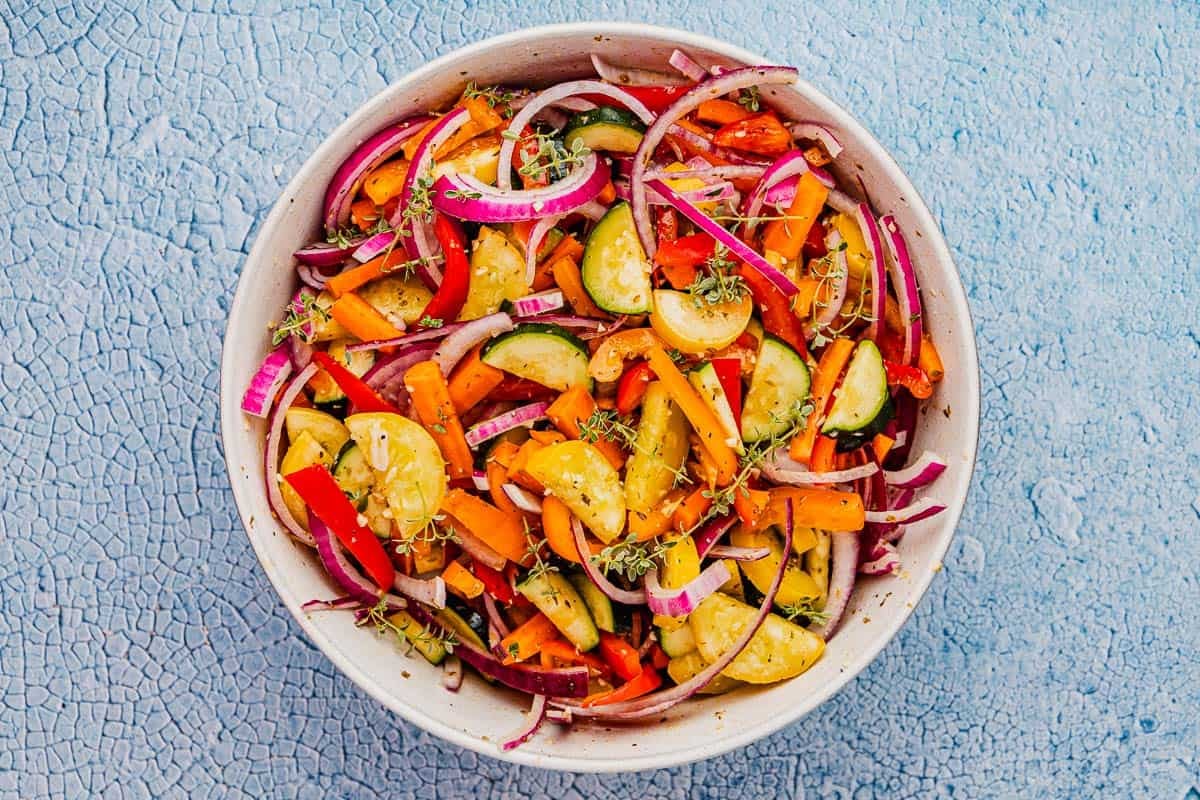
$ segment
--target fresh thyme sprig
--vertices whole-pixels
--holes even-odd
[[[284,317],[274,330],[272,337],[272,346],[277,346],[294,334],[303,342],[308,343],[312,340],[309,326],[317,322],[327,322],[330,318],[329,312],[318,303],[315,295],[304,293],[301,309],[295,308],[294,304],[289,303]]]
[[[393,550],[400,555],[410,554],[417,542],[430,545],[447,542],[458,542],[459,538],[456,530],[452,524],[446,524],[439,527],[438,523],[444,521],[444,515],[433,515],[426,519],[422,527],[411,537],[393,540]]]
[[[547,539],[534,537],[527,520],[523,520],[525,528],[524,533],[527,545],[527,553],[533,558],[534,562],[523,578],[522,582],[533,580],[550,572],[558,572],[559,568],[545,559],[542,553],[543,549],[548,547]]]
[[[817,601],[811,598],[806,598],[794,603],[780,606],[780,610],[788,621],[794,621],[798,618],[803,618],[806,625],[813,624],[825,624],[830,618],[830,614],[814,607]]]
[[[627,420],[623,418],[613,409],[606,410],[596,409],[587,420],[582,421],[579,426],[581,439],[592,444],[601,439],[609,439],[628,448],[633,448],[637,435],[637,430]]]
[[[328,231],[326,235],[326,242],[343,249],[347,248],[352,244],[353,240],[363,236],[362,232],[356,226],[351,225],[339,227],[332,231]]]
[[[736,264],[728,258],[726,249],[719,244],[713,254],[705,263],[705,271],[698,272],[692,284],[685,290],[691,295],[693,303],[698,309],[708,305],[737,302],[746,296],[749,291],[742,277],[734,273]]]
[[[505,116],[511,116],[513,112],[511,105],[512,101],[518,97],[516,93],[498,86],[480,87],[473,80],[467,84],[462,96],[467,99],[481,98],[487,101],[490,108],[497,109]]]
[[[519,145],[526,141],[533,141],[537,143],[537,150],[535,154],[523,149],[520,154],[522,166],[517,169],[520,175],[536,180],[549,179],[561,179],[573,168],[582,164],[591,151],[580,139],[575,139],[569,149],[551,135],[535,131],[531,137],[505,132],[504,137],[515,140]]]
[[[392,611],[387,599],[381,599],[376,605],[368,609],[366,616],[356,624],[360,626],[372,625],[381,636],[390,633],[395,635],[400,643],[408,646],[407,652],[411,652],[412,647],[418,643],[436,643],[452,654],[454,647],[460,642],[452,631],[436,632],[421,624],[419,632],[411,632],[412,623],[407,621],[401,626],[391,620],[388,615]]]
[[[754,112],[760,111],[761,105],[761,97],[760,90],[755,86],[750,86],[741,90],[737,102],[749,111]]]
[[[591,556],[591,561],[606,572],[611,571],[623,576],[631,582],[635,581],[657,565],[663,556],[678,540],[665,541],[653,540],[646,542],[639,542],[636,535],[631,533],[622,541],[606,547],[597,555]]]

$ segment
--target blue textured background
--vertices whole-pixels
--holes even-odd
[[[454,2],[442,8],[292,6],[252,3],[0,2],[0,265],[0,454],[0,797],[367,797],[380,788],[390,797],[756,797],[775,785],[794,797],[1200,797],[1199,485],[1200,347],[1198,236],[1200,12],[1195,4],[1037,5],[889,3],[873,10],[851,0],[763,4],[761,13],[722,1],[556,3],[553,15],[521,2]],[[680,769],[619,777],[574,776],[517,768],[442,744],[386,712],[340,675],[305,639],[272,593],[235,515],[217,440],[217,362],[226,309],[255,228],[295,169],[350,109],[429,56],[523,24],[591,18],[649,20],[714,34],[791,64],[858,116],[900,160],[941,221],[973,303],[983,367],[984,420],[976,484],[945,569],[906,629],[862,676],[805,721],[744,751]]]

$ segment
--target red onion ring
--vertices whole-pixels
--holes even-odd
[[[680,79],[670,74],[639,68],[616,67],[603,60],[600,56],[593,53],[590,57],[595,70],[600,77],[612,84],[628,86],[665,86],[686,85],[689,81]]]
[[[685,53],[677,49],[675,49],[667,62],[685,77],[694,82],[699,82],[704,80],[709,77],[709,72],[697,62]]]
[[[853,215],[862,233],[869,251],[868,255],[871,259],[871,320],[865,336],[873,341],[877,340],[884,321],[887,290],[886,264],[881,241],[880,233],[873,214],[865,203],[859,203],[855,209]]]
[[[920,454],[912,464],[900,470],[894,471],[885,471],[884,476],[890,488],[906,489],[924,486],[936,480],[947,467],[947,462],[942,456],[932,451],[926,450]]]
[[[326,571],[350,596],[367,608],[373,607],[381,600],[386,601],[388,611],[404,608],[408,605],[404,598],[381,592],[374,583],[361,574],[349,561],[342,552],[340,543],[336,541],[327,526],[314,514],[310,511],[308,517],[309,527],[319,556]]]
[[[725,545],[715,545],[709,552],[709,557],[748,562],[760,560],[770,555],[770,549],[766,547],[741,547]]]
[[[922,307],[915,273],[904,238],[893,216],[888,214],[879,220],[890,256],[889,263],[893,285],[904,327],[904,363],[915,364],[918,357],[922,332]]]
[[[669,590],[660,585],[656,568],[652,568],[646,573],[645,580],[646,603],[651,612],[672,617],[678,617],[690,614],[698,604],[730,580],[731,576],[728,568],[723,560],[717,560],[704,569],[697,577],[679,589]]]
[[[270,418],[265,453],[265,475],[269,505],[277,517],[294,537],[310,547],[317,546],[312,536],[293,518],[284,501],[280,490],[279,453],[286,412],[294,400],[318,369],[317,364],[310,364],[297,375],[284,391]]]
[[[831,557],[833,564],[824,612],[827,616],[827,621],[814,631],[828,641],[836,630],[846,610],[855,585],[860,545],[858,532],[836,532],[831,532]]]
[[[501,750],[506,752],[516,748],[532,737],[540,727],[546,717],[547,699],[544,694],[536,694],[533,698],[532,706],[527,713],[525,722],[514,732],[502,738]]]
[[[609,180],[610,170],[596,153],[590,152],[567,177],[548,186],[525,190],[501,189],[483,183],[469,174],[446,174],[437,179],[432,190],[434,207],[443,213],[464,220],[490,223],[524,221],[550,216],[561,216],[578,210],[597,196]]]
[[[432,358],[439,364],[443,374],[448,377],[456,364],[476,345],[501,333],[512,330],[514,324],[507,313],[498,312],[470,321],[442,340]]]
[[[724,517],[717,518],[707,523],[693,536],[697,549],[698,555],[702,559],[708,555],[713,547],[730,528],[738,521],[738,517],[733,513]]]
[[[819,142],[831,159],[836,159],[843,149],[841,144],[833,132],[827,127],[819,123],[808,121],[801,121],[790,125],[789,130],[795,138]]]
[[[833,281],[832,285],[833,291],[827,298],[817,314],[809,331],[811,337],[834,322],[842,308],[847,296],[849,281],[849,268],[844,249],[838,249],[843,242],[841,235],[835,230],[831,230],[826,238],[826,244],[833,261]],[[821,302],[818,296],[813,301],[815,306]]]
[[[429,121],[428,115],[419,115],[388,126],[370,137],[361,145],[339,166],[331,180],[325,196],[323,218],[326,231],[331,232],[343,226],[349,221],[351,204],[366,174],[400,151],[404,143],[423,128]]]
[[[628,605],[644,605],[646,601],[646,592],[643,587],[636,590],[625,590],[618,587],[608,580],[601,569],[592,562],[591,551],[587,543],[586,538],[582,525],[578,519],[572,516],[572,533],[582,567],[590,580],[611,600]]]

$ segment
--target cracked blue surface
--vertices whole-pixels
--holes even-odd
[[[1200,11],[1194,3],[1030,5],[826,2],[743,6],[714,1],[585,3],[454,2],[432,8],[239,2],[153,3],[0,3],[0,210],[9,221],[0,237],[0,449],[0,797],[463,797],[603,798],[768,796],[864,798],[941,797],[1200,797],[1200,559],[1200,436],[1199,264],[1200,128],[1194,72],[1200,61]],[[967,285],[978,330],[984,389],[980,470],[947,564],[907,628],[855,682],[801,723],[738,753],[678,769],[608,778],[516,768],[442,743],[385,711],[343,677],[306,640],[275,597],[236,519],[217,436],[217,362],[226,309],[254,230],[300,163],[353,107],[430,56],[520,25],[591,18],[646,20],[707,32],[790,63],[860,118],[896,156],[939,218]]]

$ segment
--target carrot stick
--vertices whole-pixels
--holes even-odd
[[[824,530],[849,531],[861,530],[865,523],[865,511],[861,496],[855,493],[827,489],[800,487],[781,487],[770,490],[773,505],[791,499],[793,504],[794,526]]]
[[[829,344],[823,353],[816,369],[811,389],[811,398],[813,409],[808,418],[805,430],[792,439],[789,449],[789,454],[792,459],[805,464],[810,462],[819,427],[823,419],[828,401],[844,368],[855,346],[854,340],[839,338]]]
[[[361,340],[368,341],[396,338],[402,335],[402,331],[397,328],[371,305],[354,293],[348,292],[333,303],[329,310],[330,315],[352,334]]]
[[[554,280],[562,291],[566,300],[577,315],[589,317],[610,318],[608,314],[596,306],[584,289],[579,268],[574,260],[568,257],[562,257],[552,263],[551,270]]]
[[[921,341],[918,359],[918,366],[925,371],[931,382],[936,383],[942,380],[945,374],[944,366],[939,353],[931,338],[928,334],[923,334]]]
[[[510,664],[527,659],[539,653],[543,644],[559,637],[558,630],[547,617],[539,612],[518,627],[500,641],[500,646],[504,654],[503,663]]]
[[[542,518],[543,530],[548,544],[553,552],[562,558],[575,563],[581,563],[574,541],[572,530],[570,511],[564,503],[556,497],[552,496],[543,497],[542,508]]]
[[[473,349],[454,370],[448,382],[449,393],[455,409],[459,414],[463,414],[485,398],[492,390],[503,381],[504,372],[481,361],[480,353],[483,345],[480,344]]]
[[[546,257],[545,262],[553,262],[565,257],[570,258],[577,262],[582,258],[584,250],[583,246],[578,241],[573,234],[569,234],[564,237]]]
[[[770,500],[770,495],[768,491],[751,489],[743,487],[734,492],[734,508],[742,524],[752,530],[764,512]]]
[[[712,505],[712,492],[704,486],[693,491],[675,510],[672,517],[672,521],[676,530],[686,533],[694,528]]]
[[[745,119],[752,116],[751,112],[739,104],[731,101],[719,99],[713,99],[701,103],[696,112],[696,118],[701,121],[716,124],[722,126]]]
[[[557,431],[544,430],[546,431],[533,430],[529,431],[531,439],[544,446],[555,444],[565,441],[567,438]]]
[[[515,562],[522,562],[528,555],[528,545],[524,532],[523,519],[518,515],[506,514],[495,506],[461,489],[451,489],[442,501],[444,510],[467,527],[469,531],[503,556]]]
[[[581,425],[589,419],[597,409],[595,400],[583,385],[577,384],[561,394],[547,410],[547,414],[550,419],[561,432],[572,439],[579,439],[581,434]],[[621,469],[626,460],[624,452],[619,445],[609,439],[598,439],[594,444],[615,469]]]
[[[544,493],[545,487],[525,470],[529,457],[535,452],[543,447],[541,443],[532,438],[521,445],[518,451],[513,457],[508,469],[508,479],[540,495]]]
[[[661,347],[656,345],[647,350],[647,357],[651,367],[672,398],[679,406],[700,438],[704,449],[709,453],[718,469],[717,482],[721,485],[728,484],[733,478],[738,468],[737,454],[726,442],[727,433],[713,411],[700,397]]]
[[[835,471],[836,439],[822,435],[817,438],[813,448],[810,464],[810,470],[815,473],[822,473]]]
[[[599,658],[589,653],[582,653],[577,650],[574,645],[561,638],[557,638],[542,644],[540,651],[541,655],[547,655],[567,664],[587,666],[590,670],[603,674],[611,674],[611,668]]]
[[[335,297],[339,297],[387,274],[406,261],[407,255],[403,248],[398,247],[391,251],[337,275],[327,280],[326,287]]]
[[[763,249],[774,251],[789,260],[795,260],[799,255],[810,228],[815,223],[830,191],[810,172],[805,172],[799,180],[794,198],[787,211],[785,218],[772,220],[767,226],[763,238]]]
[[[881,433],[875,436],[872,442],[872,446],[876,462],[882,463],[891,449],[895,445],[895,440],[885,434]]]
[[[461,423],[450,397],[448,387],[439,365],[433,360],[416,363],[404,373],[404,384],[411,397],[413,406],[422,424],[434,438],[447,462],[450,476],[454,478],[470,477],[473,470],[473,460]]]
[[[484,584],[478,578],[456,561],[452,561],[442,572],[442,577],[448,589],[464,599],[470,600],[480,596],[484,590]]]

